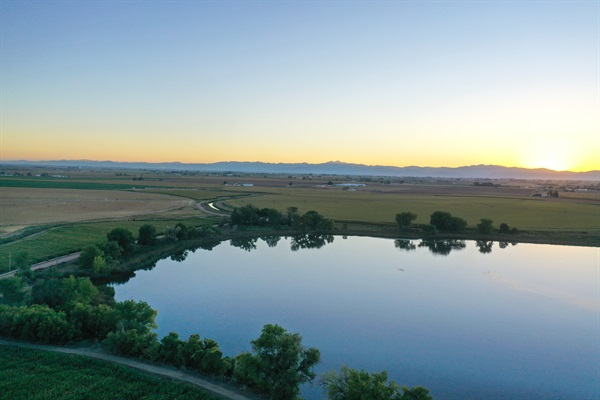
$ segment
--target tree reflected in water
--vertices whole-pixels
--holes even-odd
[[[302,249],[314,248],[318,249],[324,246],[328,243],[333,243],[334,239],[333,235],[319,234],[303,234],[291,237],[291,245],[290,247],[292,251],[296,251]]]
[[[249,252],[256,249],[257,238],[235,238],[237,239],[232,239],[230,240],[230,244],[231,246],[240,248]]]
[[[416,245],[414,244],[412,240],[404,239],[396,239],[398,240],[394,240],[394,244],[397,249],[409,251],[414,250],[416,249]]]
[[[461,250],[465,248],[466,244],[464,240],[447,239],[443,240],[438,240],[424,239],[419,243],[418,247],[427,247],[433,254],[440,255],[447,255],[453,250]]]
[[[491,253],[494,242],[493,241],[489,241],[477,240],[476,245],[480,253],[485,254]]]
[[[185,261],[189,253],[190,252],[186,249],[179,251],[171,255],[170,258],[171,260],[179,262]]]
[[[220,240],[212,240],[204,242],[197,247],[204,250],[212,251],[211,250],[216,247],[222,243]]]
[[[272,235],[268,235],[266,236],[262,236],[261,239],[271,248],[276,247],[281,238],[280,236]]]

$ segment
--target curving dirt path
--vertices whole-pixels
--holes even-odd
[[[256,400],[258,397],[251,397],[239,393],[235,390],[219,385],[185,372],[161,366],[148,364],[135,360],[99,352],[91,349],[77,348],[68,348],[57,346],[42,345],[4,340],[0,339],[0,345],[21,347],[47,351],[51,351],[88,357],[99,359],[106,361],[120,364],[153,374],[189,383],[199,387],[213,394],[221,397],[225,399],[236,400]]]

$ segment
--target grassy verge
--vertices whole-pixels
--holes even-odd
[[[86,223],[67,225],[46,230],[33,236],[17,241],[0,245],[0,272],[8,271],[9,253],[13,262],[20,253],[27,253],[28,263],[32,264],[63,255],[79,251],[88,244],[97,244],[105,240],[106,234],[116,227],[129,229],[136,237],[140,226],[147,223],[154,225],[158,232],[162,232],[167,226],[172,226],[182,220],[141,220]],[[187,225],[211,225],[221,220],[217,218],[196,218],[184,220]]]
[[[55,353],[44,351],[3,346],[0,352],[0,400],[40,400],[51,399],[55,400],[78,399],[102,400],[107,399],[126,399],[167,400],[171,399],[188,400],[216,400],[216,398],[191,385],[153,376],[110,363],[85,357]]]

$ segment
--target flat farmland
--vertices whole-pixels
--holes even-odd
[[[275,208],[283,212],[290,206],[297,206],[301,214],[310,210],[315,210],[327,217],[339,221],[350,221],[380,223],[394,223],[395,214],[405,211],[415,212],[418,216],[415,223],[429,223],[429,217],[435,211],[446,211],[465,219],[470,226],[475,226],[481,218],[491,218],[497,227],[502,222],[520,229],[537,230],[567,230],[600,231],[600,202],[592,198],[562,199],[531,197],[527,191],[518,196],[514,189],[510,189],[505,192],[492,190],[476,191],[477,188],[457,188],[453,191],[453,187],[423,187],[418,191],[398,192],[400,186],[394,191],[375,191],[327,189],[269,189],[270,194],[255,197],[229,200],[224,203],[233,207],[237,207],[250,203],[260,208],[266,207]]]
[[[193,204],[193,200],[161,194],[110,190],[84,190],[21,188],[2,187],[0,191],[0,233],[7,233],[27,226],[96,220],[111,218],[121,218],[167,211],[185,207]]]

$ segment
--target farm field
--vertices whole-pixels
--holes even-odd
[[[215,400],[218,399],[186,383],[180,383],[146,374],[107,362],[79,356],[53,353],[45,351],[2,346],[0,353],[0,387],[0,400],[40,400],[51,399],[55,400],[78,399],[100,400],[104,399],[187,400]]]
[[[290,206],[298,206],[300,214],[313,209],[324,215],[337,221],[351,221],[395,224],[394,219],[397,212],[409,211],[418,214],[416,223],[429,223],[429,217],[435,211],[446,211],[465,219],[471,227],[475,226],[481,218],[490,218],[498,225],[503,222],[520,229],[543,230],[571,230],[600,231],[600,202],[593,199],[579,200],[571,202],[561,199],[541,198],[507,195],[497,192],[492,196],[486,193],[482,194],[466,193],[452,194],[448,188],[440,188],[438,194],[431,189],[431,193],[390,193],[328,189],[299,189],[271,190],[271,194],[250,198],[234,199],[224,202],[234,208],[250,203],[260,208],[266,207],[275,208],[283,212]]]
[[[114,218],[130,217],[136,215],[168,211],[194,204],[189,200],[166,195],[140,192],[95,190],[14,188],[1,187],[0,208],[3,212],[0,215],[0,234],[16,230],[26,226]]]
[[[560,192],[560,198],[532,197],[547,190],[574,184],[568,182],[494,181],[494,185],[474,185],[472,180],[409,179],[366,177],[208,174],[147,171],[110,171],[48,170],[43,177],[39,169],[29,171],[25,169],[0,176],[0,271],[8,270],[9,258],[25,253],[30,264],[80,250],[87,244],[101,242],[109,231],[116,227],[125,227],[135,234],[143,223],[152,223],[160,231],[181,221],[197,225],[217,222],[195,206],[198,201],[218,200],[225,207],[237,207],[250,203],[260,208],[275,208],[283,212],[290,206],[298,207],[300,214],[312,209],[339,223],[375,224],[370,229],[385,225],[388,230],[395,226],[394,218],[397,213],[408,211],[418,214],[416,223],[427,224],[433,211],[445,211],[465,219],[473,229],[482,217],[492,219],[497,228],[501,222],[525,231],[587,235],[586,243],[600,242],[600,194],[599,190]],[[361,185],[347,188],[334,185],[345,183]],[[52,178],[65,175],[69,178]]]

